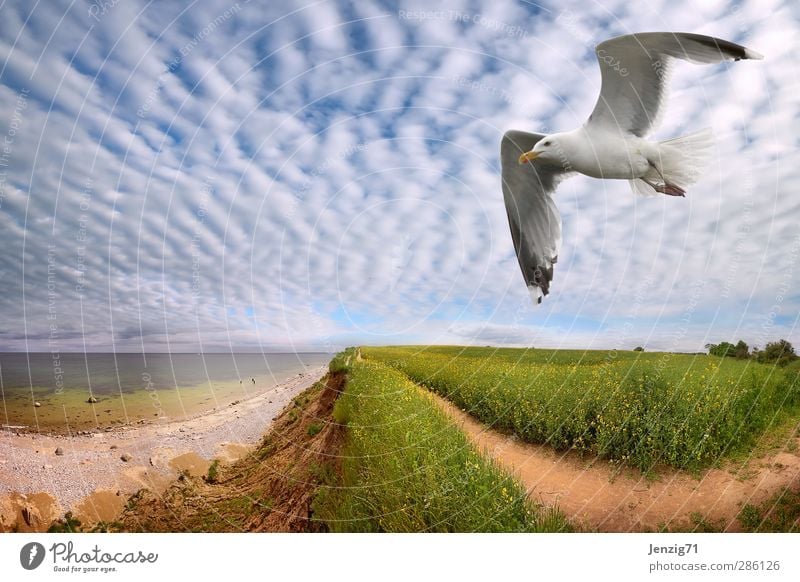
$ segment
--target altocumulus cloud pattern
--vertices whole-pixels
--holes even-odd
[[[446,10],[431,10],[429,2],[159,2],[98,0],[94,2],[5,2],[0,9],[0,350],[96,350],[333,349],[355,343],[493,343],[515,345],[700,349],[704,343],[743,336],[755,345],[781,337],[797,342],[800,161],[796,143],[799,96],[795,59],[800,41],[797,3],[776,1],[712,2],[449,2]],[[723,65],[676,68],[668,109],[655,138],[675,136],[711,124],[717,141],[710,169],[686,199],[633,197],[626,183],[572,178],[557,193],[565,229],[559,261],[560,290],[535,310],[520,283],[499,182],[499,137],[512,126],[552,132],[580,126],[593,107],[601,83],[593,46],[605,38],[646,30],[677,30],[718,36],[756,49],[766,56],[758,68]]]

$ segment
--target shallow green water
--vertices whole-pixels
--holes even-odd
[[[273,386],[312,367],[323,365],[331,358],[325,354],[100,354],[0,353],[0,423],[8,430],[12,427],[23,427],[27,430],[64,433],[146,421],[178,420],[192,417],[259,394]],[[96,403],[86,402],[91,397],[97,399]]]

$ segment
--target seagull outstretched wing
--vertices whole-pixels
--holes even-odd
[[[519,155],[531,150],[544,135],[513,130],[504,134],[501,144],[502,190],[515,250],[526,284],[535,302],[540,303],[543,296],[548,294],[550,283],[553,277],[553,265],[556,261],[561,243],[561,220],[559,212],[551,195],[558,183],[566,174],[560,167],[549,165],[519,164]]]
[[[599,126],[643,137],[653,129],[664,109],[670,64],[673,59],[680,59],[699,64],[719,63],[727,60],[758,59],[764,58],[759,54],[738,44],[713,37],[688,33],[651,32],[626,35],[610,39],[599,44],[595,49],[601,71],[601,91],[594,109],[585,126],[594,128]]]

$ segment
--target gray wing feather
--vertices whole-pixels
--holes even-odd
[[[543,296],[548,294],[553,275],[553,265],[556,261],[561,243],[561,218],[552,196],[559,180],[566,174],[560,167],[549,166],[539,162],[520,165],[517,160],[521,154],[531,150],[544,135],[512,130],[504,134],[501,144],[502,187],[506,209],[515,250],[524,278],[534,300],[540,303]]]
[[[756,52],[734,43],[713,37],[688,33],[672,33],[656,32],[625,35],[602,42],[595,48],[601,71],[601,92],[595,107],[586,126],[602,126],[642,137],[654,127],[663,108],[669,63],[673,59],[680,59],[699,64],[719,63],[728,60],[757,59],[764,58]]]

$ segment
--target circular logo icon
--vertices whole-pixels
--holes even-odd
[[[45,549],[43,545],[37,542],[31,542],[24,545],[20,552],[20,562],[23,568],[27,570],[33,570],[40,566],[45,557]]]

